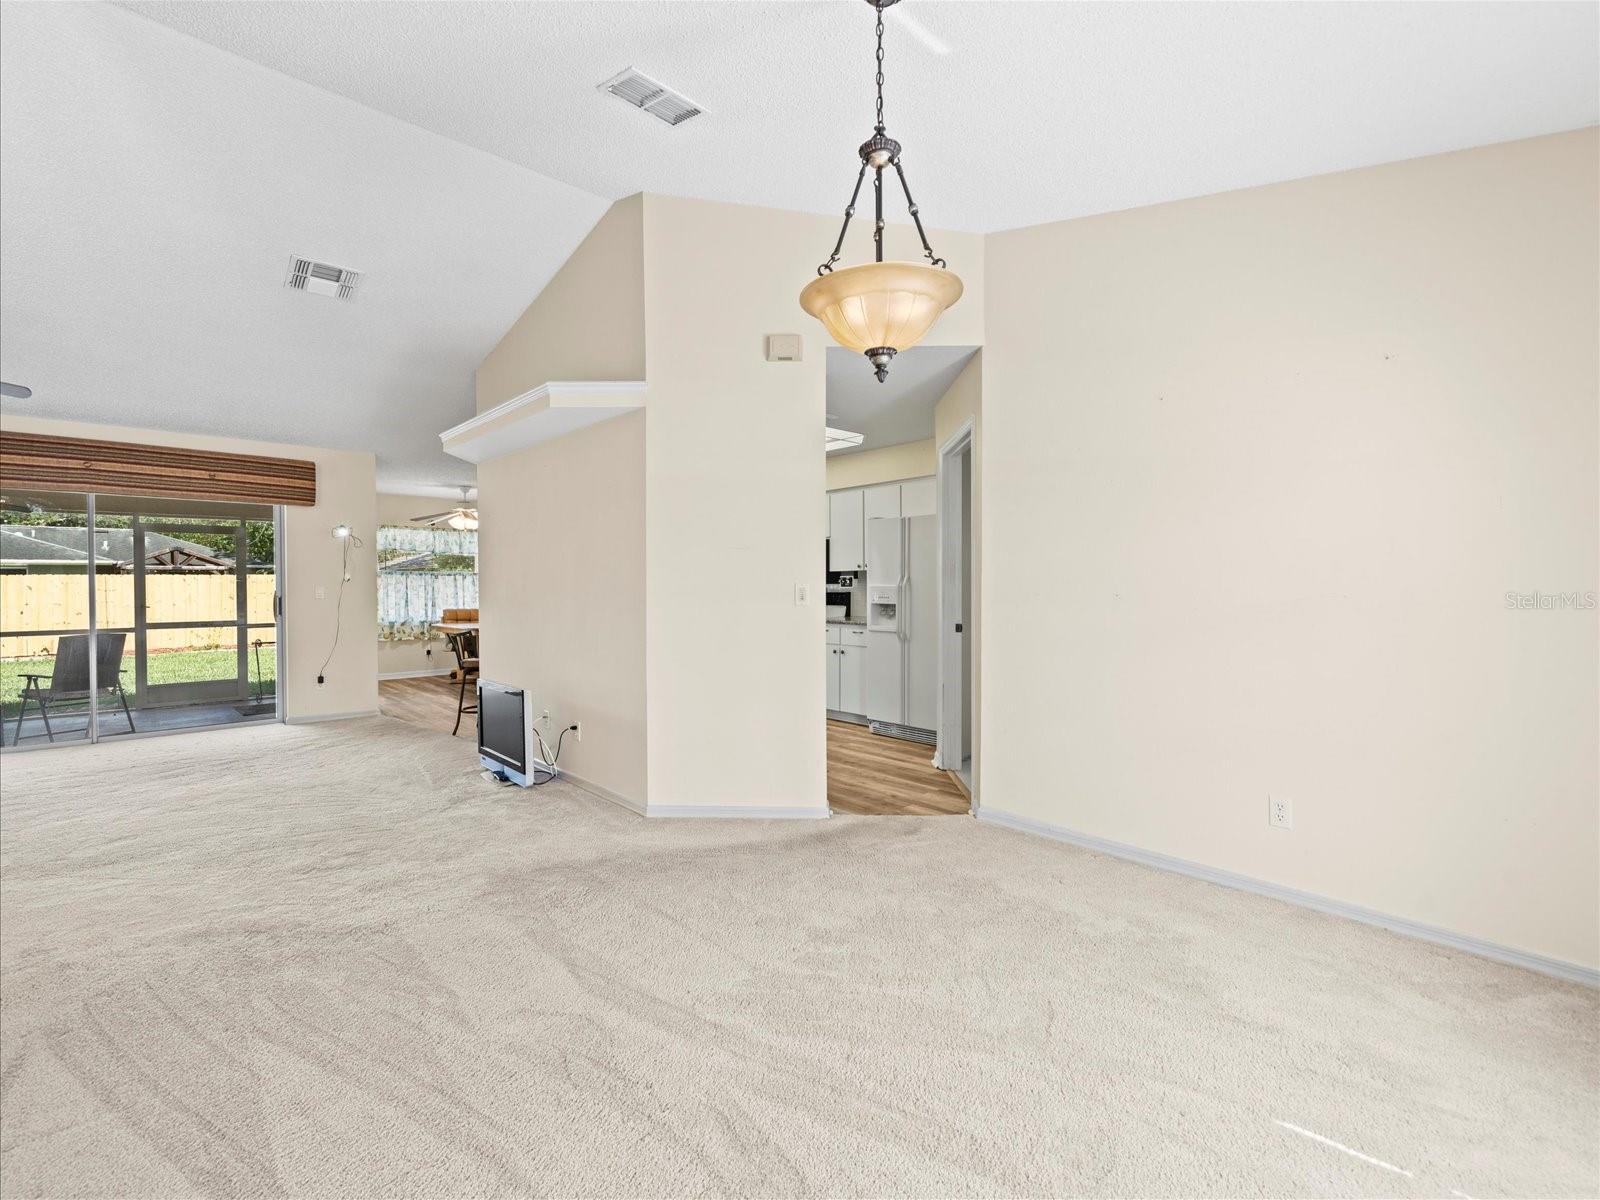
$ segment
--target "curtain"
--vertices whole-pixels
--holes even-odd
[[[378,613],[380,641],[420,641],[434,636],[431,627],[446,608],[476,608],[478,604],[478,580],[474,571],[441,570],[431,564],[431,555],[475,555],[477,532],[406,527],[381,527],[376,538],[381,562],[378,578]],[[394,570],[384,565],[385,559],[395,563]]]

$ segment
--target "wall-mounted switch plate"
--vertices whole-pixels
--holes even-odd
[[[315,599],[319,600],[324,600],[326,597],[326,588],[322,585],[317,585],[315,588]]]
[[[1287,829],[1293,829],[1293,808],[1292,801],[1283,797],[1269,796],[1269,812],[1268,816],[1269,826],[1276,828]]]
[[[809,596],[810,590],[808,585],[804,583],[796,583],[794,587],[794,603],[798,606],[803,606],[809,604]]]

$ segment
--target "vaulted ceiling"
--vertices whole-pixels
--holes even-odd
[[[471,371],[615,197],[647,190],[831,213],[842,209],[871,116],[871,10],[857,0],[822,3],[247,3],[0,4],[0,369],[37,393],[7,410],[376,450],[384,485],[404,489],[469,480],[471,468],[440,455],[435,434],[472,412]],[[1600,120],[1597,10],[1593,4],[1011,4],[909,0],[888,13],[887,115],[925,215],[937,226],[992,231],[1573,128]],[[595,85],[632,65],[698,101],[705,114],[671,128],[597,91]],[[307,296],[281,286],[292,253],[363,271],[355,301]]]

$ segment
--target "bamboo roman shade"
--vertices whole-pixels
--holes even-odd
[[[4,431],[0,429],[0,484],[66,491],[308,506],[316,503],[316,466],[311,461]]]

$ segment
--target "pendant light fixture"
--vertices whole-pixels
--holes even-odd
[[[962,296],[962,282],[931,249],[900,161],[901,143],[887,136],[883,116],[883,12],[898,0],[865,0],[876,9],[877,108],[874,134],[857,149],[862,163],[834,250],[800,294],[801,308],[820,321],[839,345],[866,354],[880,383],[885,380],[892,357],[920,341],[942,313]],[[890,166],[896,172],[928,263],[883,260],[883,171]],[[875,262],[835,270],[867,169],[874,171]]]

